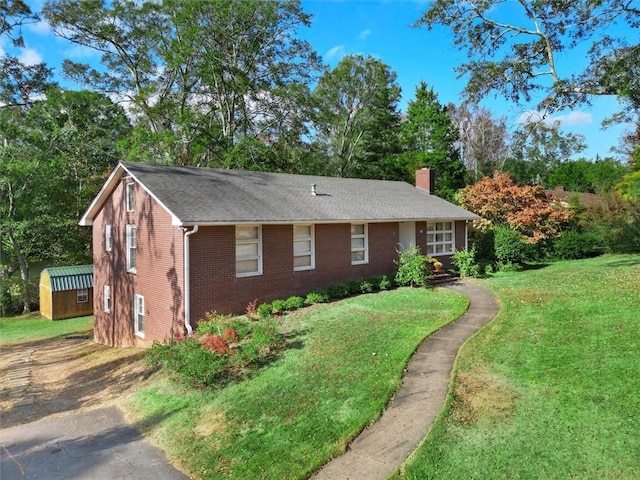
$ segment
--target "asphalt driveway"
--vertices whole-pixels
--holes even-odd
[[[107,407],[37,421],[0,430],[0,480],[42,479],[47,480],[187,480],[189,478],[169,464],[161,450],[151,445],[132,427],[125,422],[122,414],[116,407]]]

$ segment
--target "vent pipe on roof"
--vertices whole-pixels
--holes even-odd
[[[311,184],[311,193],[314,197],[315,196],[317,195],[316,188],[316,184]]]

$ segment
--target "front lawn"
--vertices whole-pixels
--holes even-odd
[[[15,317],[0,318],[0,345],[5,345],[18,343],[26,341],[37,340],[65,336],[74,334],[81,335],[90,335],[92,332],[92,316],[88,316],[64,320],[53,321],[45,318],[37,314],[28,314]]]
[[[482,283],[497,293],[501,304],[500,316],[463,347],[457,363],[458,370],[451,401],[423,445],[401,475],[401,479],[458,479],[535,478],[640,479],[640,255],[608,256],[587,260],[556,263],[542,269],[499,275]]]
[[[343,451],[349,440],[377,418],[399,385],[403,369],[408,359],[422,340],[436,329],[460,316],[467,309],[468,299],[452,291],[441,289],[398,289],[299,310],[283,318],[282,328],[288,335],[288,347],[282,357],[260,371],[251,379],[211,391],[200,391],[181,388],[166,380],[149,389],[137,393],[129,407],[135,411],[130,415],[139,427],[150,432],[170,457],[197,478],[278,479],[304,479],[333,456]]]

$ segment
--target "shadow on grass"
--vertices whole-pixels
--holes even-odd
[[[618,258],[612,258],[611,261],[607,262],[606,266],[615,268],[616,267],[627,267],[636,266],[640,265],[640,256],[633,256],[635,257],[622,259]]]

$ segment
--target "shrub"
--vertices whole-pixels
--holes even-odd
[[[360,292],[364,294],[373,292],[374,291],[374,287],[372,283],[366,280],[363,280],[359,282],[359,286]]]
[[[428,258],[421,254],[419,248],[414,246],[409,249],[399,252],[399,256],[396,262],[398,269],[394,280],[400,285],[415,286],[425,286],[429,276],[428,263]]]
[[[361,280],[352,280],[345,285],[348,289],[350,295],[353,295],[361,293]]]
[[[207,348],[203,348],[198,338],[194,337],[188,337],[166,344],[154,343],[145,356],[147,363],[153,366],[159,365],[164,367],[174,379],[180,383],[190,387],[199,388],[213,385],[222,378],[226,363],[224,357]]]
[[[305,304],[325,303],[329,301],[329,297],[327,293],[315,291],[308,293],[305,299]]]
[[[340,299],[344,298],[348,296],[350,292],[348,285],[338,284],[330,286],[325,290],[330,299]]]
[[[526,245],[522,237],[507,226],[501,225],[494,227],[494,246],[495,256],[498,262],[504,264],[508,263],[523,264],[527,257]]]
[[[553,257],[560,259],[579,259],[592,257],[604,253],[600,240],[597,234],[593,232],[581,232],[577,230],[568,230],[561,233],[555,240],[553,244]]]
[[[387,290],[393,287],[393,281],[390,279],[385,275],[379,279],[378,285],[378,289],[381,290]]]
[[[238,342],[240,337],[238,333],[234,328],[230,327],[225,330],[225,331],[222,336],[225,341],[229,344],[237,343]]]
[[[273,300],[272,304],[272,313],[281,313],[285,311],[286,309],[286,301],[281,299],[276,299],[278,300]]]
[[[215,353],[222,354],[229,352],[229,345],[224,338],[220,335],[216,335],[204,334],[200,339],[200,344],[204,347],[210,350]]]
[[[292,296],[288,298],[287,298],[285,302],[285,309],[289,311],[298,309],[303,307],[304,305],[304,300],[302,297],[298,296]]]
[[[279,351],[284,344],[275,320],[249,321],[241,317],[234,318],[208,314],[208,318],[204,319],[199,323],[195,334],[187,337],[181,337],[167,344],[155,343],[147,352],[145,357],[148,364],[164,367],[173,379],[184,385],[195,388],[210,387],[239,377],[247,372],[249,368],[259,366]],[[222,333],[213,333],[226,325]]]
[[[274,309],[271,303],[262,303],[264,304],[260,304],[257,310],[258,316],[261,319],[267,319],[272,317]]]
[[[452,261],[461,277],[474,277],[479,276],[480,268],[475,259],[475,249],[474,247],[469,250],[459,250],[454,253]]]
[[[257,319],[258,315],[257,314],[257,304],[258,300],[257,298],[253,301],[248,303],[247,308],[246,306],[245,312],[246,316],[252,319]]]
[[[508,262],[499,262],[497,263],[497,267],[498,271],[503,272],[514,272],[522,270],[522,268],[521,264],[507,261]]]

